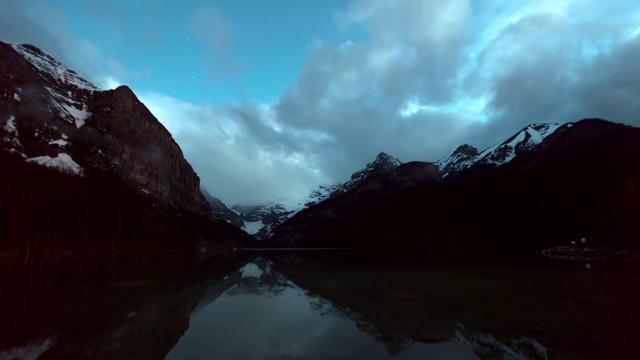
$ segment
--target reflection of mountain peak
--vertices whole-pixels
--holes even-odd
[[[198,307],[199,310],[214,303],[221,297],[232,297],[220,304],[279,304],[289,304],[291,311],[287,316],[295,320],[286,320],[299,326],[295,318],[302,315],[308,325],[310,310],[317,315],[330,329],[333,324],[353,324],[361,332],[383,346],[389,355],[402,357],[405,352],[408,357],[428,353],[443,344],[456,347],[461,354],[476,354],[482,359],[505,355],[528,358],[546,358],[546,349],[539,343],[525,337],[500,337],[472,330],[461,325],[466,319],[443,308],[440,297],[444,296],[455,303],[462,300],[453,295],[450,288],[437,285],[427,290],[401,274],[391,276],[383,275],[371,268],[359,268],[354,272],[352,267],[339,266],[302,254],[292,252],[269,257],[259,256],[239,262],[222,277],[210,286]],[[277,312],[284,311],[280,305],[266,306],[263,310],[268,313],[272,309]],[[287,337],[290,332],[283,330],[280,341],[297,341]],[[470,275],[461,282],[476,280],[476,275]],[[473,296],[468,300],[470,304],[477,304]],[[216,312],[226,312],[224,308],[218,308]]]
[[[549,357],[546,348],[538,342],[532,339],[524,337],[514,338],[500,341],[490,334],[484,333],[467,329],[462,325],[458,323],[458,328],[453,339],[454,342],[472,350],[479,358],[484,359],[504,358],[504,354],[508,354],[511,358],[518,359],[548,359]]]
[[[198,312],[204,307],[210,304],[224,294],[231,295],[235,295],[241,293],[250,293],[271,296],[281,294],[286,288],[298,288],[286,276],[272,269],[272,264],[271,260],[261,257],[256,257],[247,262],[239,264],[233,270],[228,272],[226,275],[210,285],[195,311]]]

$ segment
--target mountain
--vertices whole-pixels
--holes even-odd
[[[595,243],[615,249],[639,249],[640,245],[632,234],[638,233],[640,226],[636,221],[640,212],[640,129],[597,119],[588,119],[560,126],[540,124],[527,127],[505,141],[480,152],[469,146],[460,147],[449,157],[433,164],[418,162],[404,164],[389,173],[374,176],[350,190],[301,211],[279,227],[263,246],[336,247],[410,247],[457,256],[530,254],[534,251],[565,244],[582,236],[593,238]]]
[[[371,177],[383,174],[387,174],[393,171],[402,164],[398,159],[381,151],[373,162],[369,163],[362,169],[352,174],[349,180],[342,184],[336,184],[328,186],[321,186],[310,194],[309,199],[305,204],[305,207],[309,207],[332,197],[340,195],[352,190]]]
[[[204,189],[202,189],[203,194],[211,206],[214,215],[238,229],[242,230],[255,239],[259,240],[263,240],[272,235],[272,228],[284,222],[292,215],[299,210],[298,208],[292,209],[288,209],[285,205],[277,203],[271,203],[259,205],[234,205],[229,207],[218,198],[210,194]],[[253,246],[253,241],[243,242],[246,246]]]
[[[389,173],[402,164],[394,157],[382,152],[377,155],[376,159],[357,172],[353,173],[348,181],[342,184],[336,184],[328,186],[323,185],[311,192],[304,206],[300,204],[292,206],[271,202],[266,204],[250,205],[233,205],[229,208],[218,199],[204,191],[205,196],[211,205],[214,214],[243,230],[258,240],[264,240],[273,235],[273,230],[304,208],[310,207],[327,199],[347,192],[355,188],[372,176]],[[251,242],[248,246],[254,246]]]
[[[276,203],[269,203],[261,205],[236,205],[232,206],[233,211],[237,212],[243,220],[243,224],[241,228],[249,234],[259,240],[264,240],[272,235],[273,228],[281,224],[299,210],[298,208],[290,208],[282,204]]]
[[[199,178],[185,159],[180,148],[169,133],[127,86],[121,86],[114,90],[102,91],[35,46],[0,43],[0,160],[4,169],[0,182],[5,190],[2,196],[2,225],[5,250],[34,250],[45,251],[99,248],[122,249],[134,247],[185,247],[187,242],[178,239],[187,237],[192,245],[195,241],[214,240],[220,244],[227,243],[233,231],[212,216],[210,206],[199,189]]]
[[[469,168],[480,165],[486,165],[495,167],[503,165],[513,160],[516,156],[534,149],[541,144],[544,139],[557,131],[561,132],[572,126],[572,123],[568,123],[562,126],[558,124],[534,124],[526,127],[502,143],[490,147],[479,153],[477,149],[467,144],[462,145],[455,150],[451,156],[435,162],[445,178],[452,177]]]
[[[218,198],[212,195],[205,189],[201,188],[203,195],[210,205],[213,213],[215,215],[226,221],[232,225],[238,228],[244,228],[244,222],[242,216],[233,210],[232,210]]]

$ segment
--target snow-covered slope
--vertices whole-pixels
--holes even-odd
[[[76,175],[83,176],[84,172],[83,168],[74,161],[71,156],[65,153],[60,153],[55,157],[45,156],[41,156],[27,159],[27,162],[32,162],[37,163],[41,165],[59,170],[67,173]]]
[[[275,203],[269,203],[264,205],[248,206],[235,205],[230,208],[237,212],[244,222],[241,228],[258,239],[265,239],[272,235],[273,228],[282,223],[300,210],[300,206],[287,206],[283,204]]]
[[[501,166],[511,161],[519,154],[533,149],[537,146],[547,137],[559,129],[563,125],[557,124],[533,124],[526,127],[505,141],[499,144],[490,147],[479,153],[474,147],[465,144],[457,148],[452,155],[436,162],[444,178],[454,175],[475,165],[486,164],[496,166]],[[566,127],[572,126],[567,124]]]
[[[24,112],[24,108],[43,110],[51,117],[62,120],[72,125],[77,129],[83,126],[91,114],[88,109],[88,104],[93,93],[101,90],[51,56],[33,45],[8,45],[31,65],[23,72],[6,72],[3,84],[2,98],[7,102],[7,108],[13,108],[16,113]],[[17,115],[11,114],[5,119],[0,119],[0,134],[1,144],[6,152],[20,156],[28,161],[69,173],[82,176],[85,170],[74,160],[70,154],[61,152],[63,148],[74,147],[66,136],[56,124],[44,123],[26,128]],[[18,128],[22,128],[34,133],[27,135],[29,152],[21,139],[26,136]],[[38,80],[19,78],[26,75],[33,76]],[[20,86],[11,86],[12,83],[20,83]]]
[[[85,124],[85,120],[92,115],[87,108],[87,104],[92,92],[101,90],[99,88],[79,76],[74,71],[69,69],[63,64],[45,52],[31,45],[12,45],[13,49],[21,55],[34,66],[41,76],[50,83],[45,88],[49,96],[55,101],[49,101],[49,110],[79,128]]]

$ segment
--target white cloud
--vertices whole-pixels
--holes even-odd
[[[124,84],[115,78],[111,76],[107,75],[102,76],[96,77],[96,80],[94,80],[94,84],[99,88],[103,90],[112,90]]]
[[[210,192],[230,204],[240,203],[247,204],[304,199],[312,188],[328,180],[313,167],[313,161],[308,154],[282,146],[277,146],[277,142],[268,137],[260,137],[265,131],[255,132],[252,127],[259,126],[271,129],[277,138],[291,136],[302,138],[305,134],[281,134],[290,131],[281,128],[274,118],[272,107],[267,104],[236,106],[198,105],[176,99],[164,94],[154,93],[142,93],[140,99],[170,132],[181,147],[185,156],[200,176],[203,186]],[[246,121],[256,120],[259,125]]]

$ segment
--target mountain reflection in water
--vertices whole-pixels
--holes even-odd
[[[638,271],[634,265],[602,265],[590,270],[577,265],[550,262],[499,266],[424,265],[425,261],[384,262],[385,256],[318,256],[307,253],[265,253],[246,253],[234,260],[208,259],[196,261],[185,256],[113,258],[64,258],[0,259],[0,360],[17,358],[222,359],[451,359],[635,358],[640,354],[635,343],[638,334],[640,289],[636,286]]]

